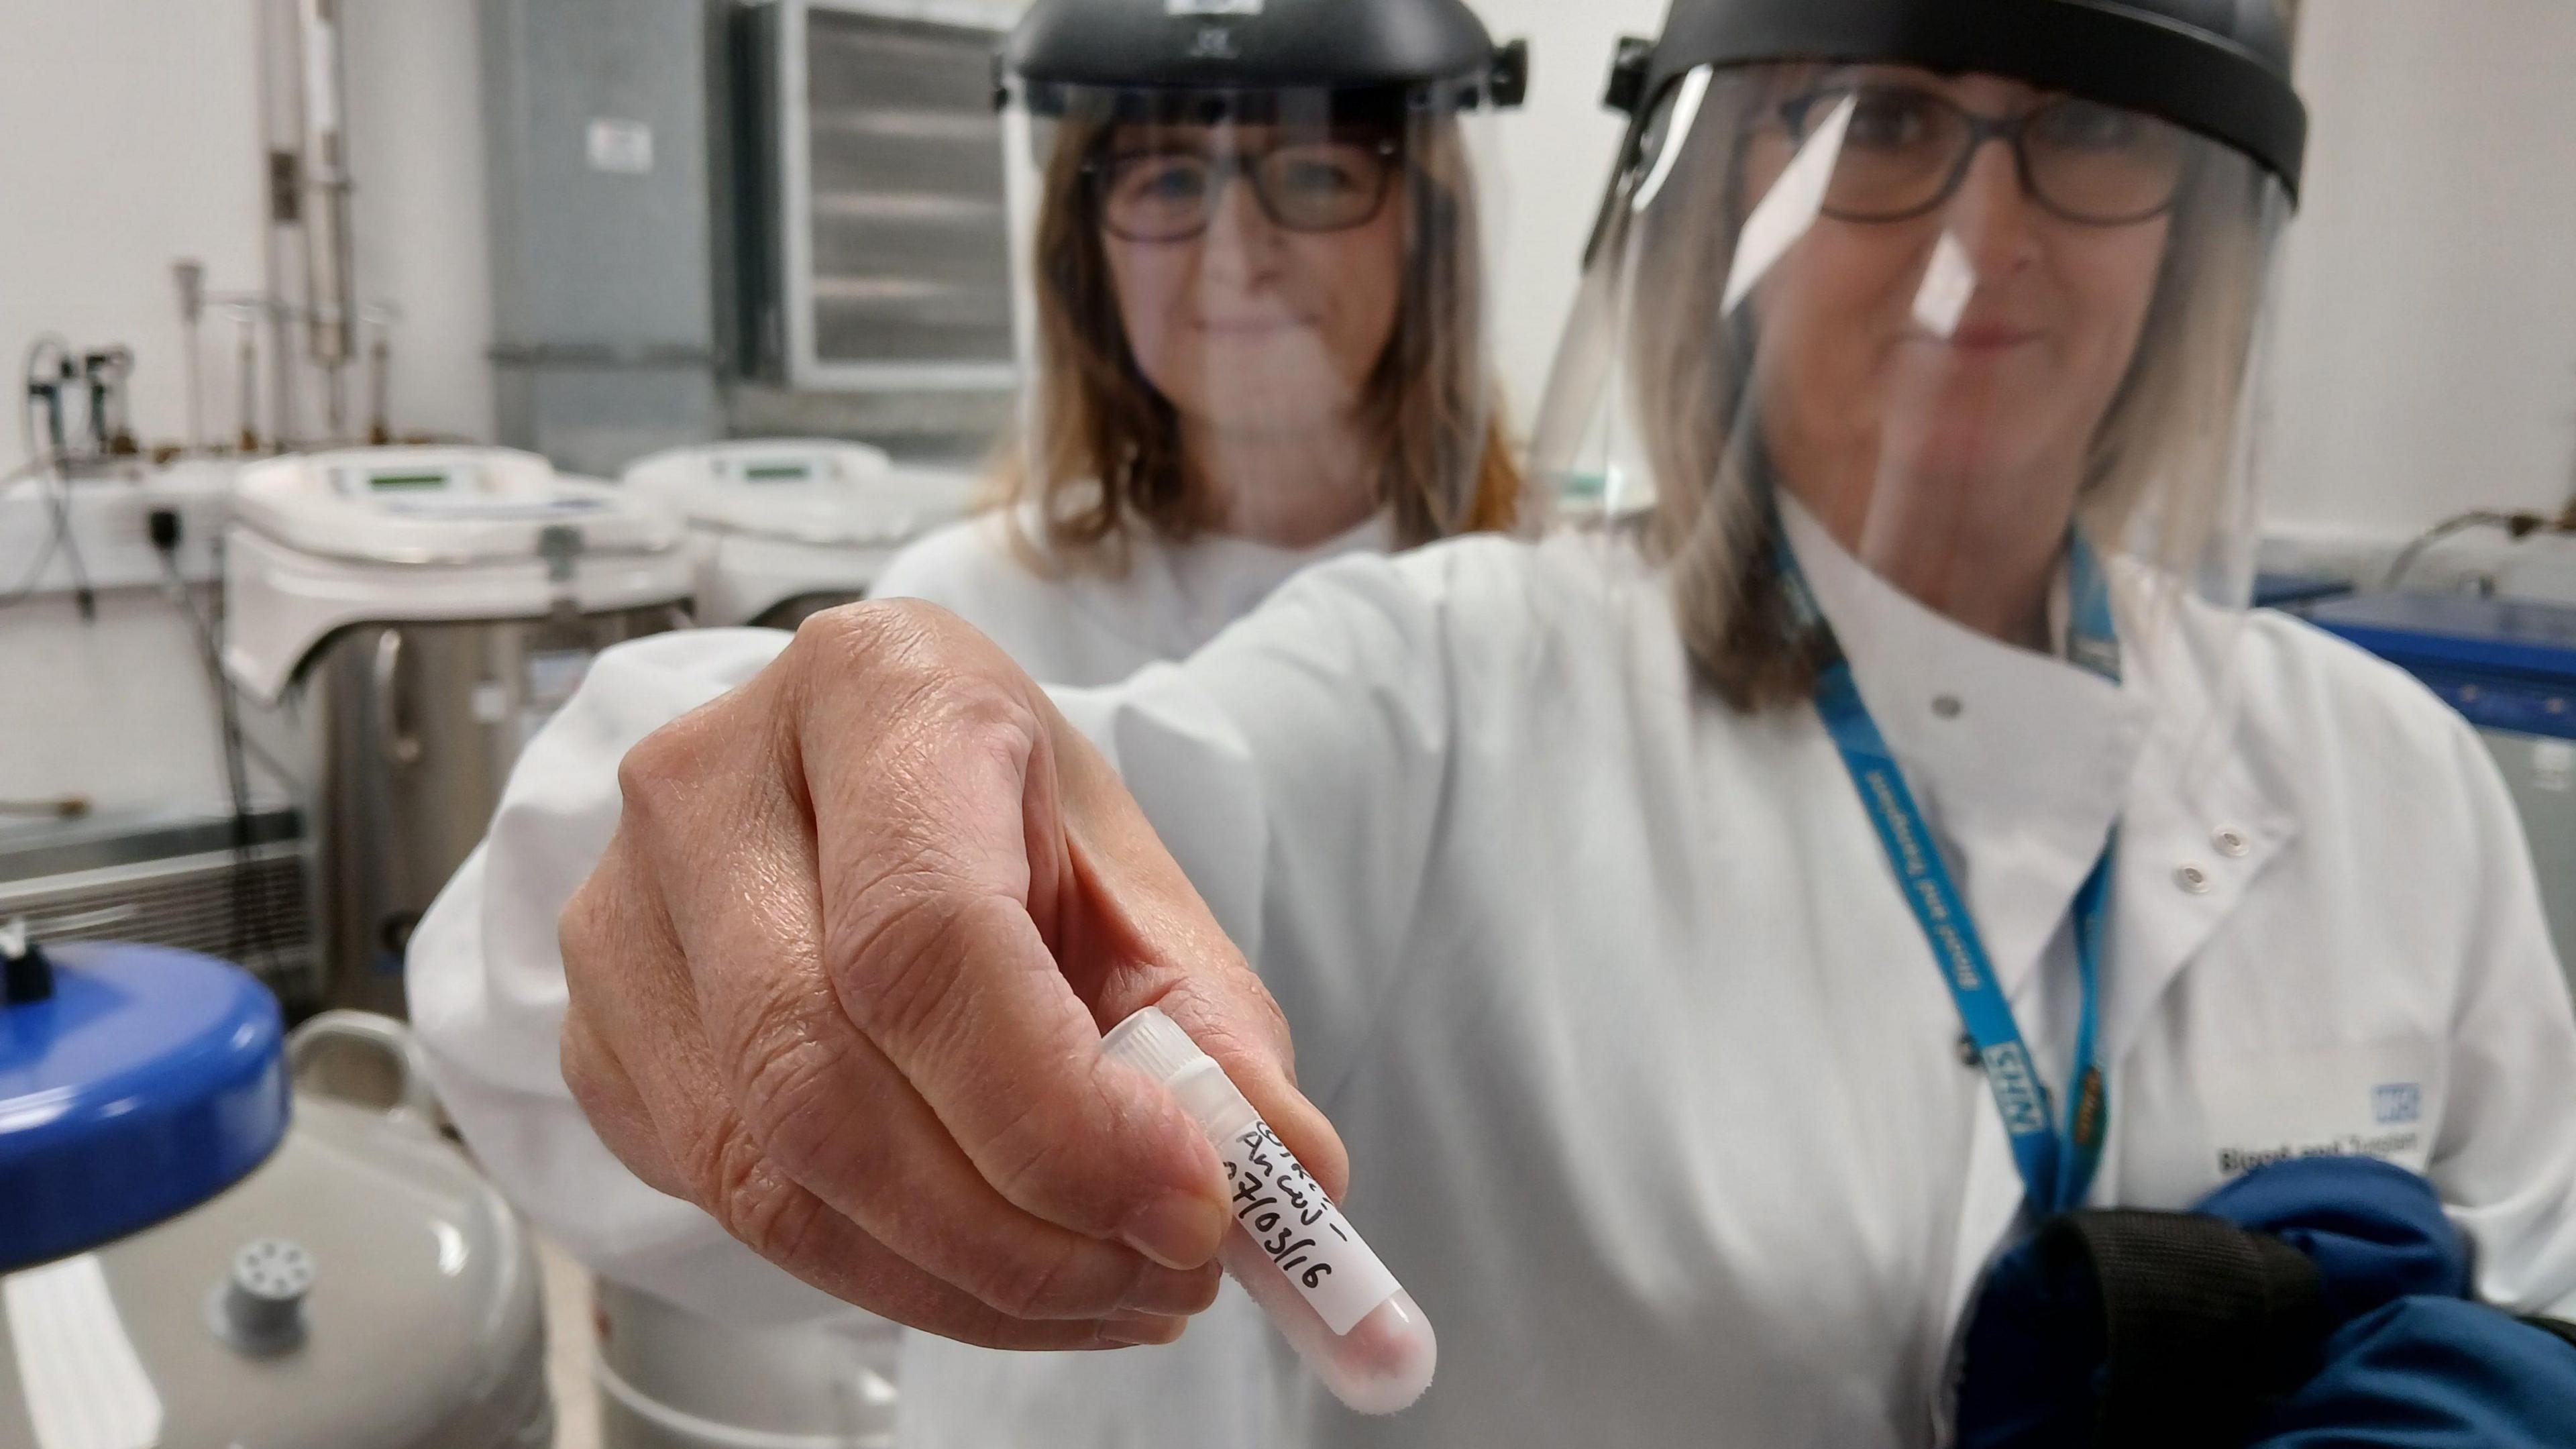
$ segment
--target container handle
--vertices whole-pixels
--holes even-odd
[[[373,657],[371,676],[380,749],[387,762],[404,769],[417,765],[426,753],[421,739],[409,730],[403,711],[400,675],[404,645],[401,630],[388,628],[379,635]]]
[[[417,1119],[423,1126],[434,1126],[440,1115],[439,1103],[428,1077],[426,1056],[416,1037],[405,1024],[379,1014],[337,1009],[315,1016],[289,1034],[286,1051],[290,1072],[298,1077],[326,1046],[352,1044],[374,1049],[394,1066],[399,1082],[397,1103],[386,1111],[387,1117]]]

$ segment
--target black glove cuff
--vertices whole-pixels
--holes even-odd
[[[2101,1448],[2237,1443],[2266,1403],[2294,1390],[2312,1375],[2325,1332],[2321,1275],[2308,1256],[2280,1240],[2207,1215],[2105,1210],[2067,1214],[2042,1227],[2037,1245],[2050,1275],[2087,1274],[2097,1288],[2105,1360],[2095,1442]]]

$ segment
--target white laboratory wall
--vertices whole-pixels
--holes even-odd
[[[48,595],[29,604],[23,616],[0,615],[0,800],[27,802],[80,796],[101,811],[217,815],[229,810],[214,694],[191,623],[157,591],[137,589],[102,593],[96,622],[81,624],[67,595]],[[253,761],[253,798],[270,803],[287,798],[281,781]],[[201,611],[212,606],[211,590],[198,589],[193,602]]]
[[[1582,248],[1589,235],[1625,123],[1601,104],[1617,39],[1623,35],[1654,35],[1661,27],[1668,0],[1476,0],[1475,7],[1498,39],[1527,38],[1534,52],[1531,94],[1526,108],[1498,123],[1504,195],[1499,285],[1498,346],[1516,423],[1525,430],[1535,414],[1562,324],[1575,293]]]
[[[180,438],[187,424],[172,259],[189,255],[205,261],[213,289],[249,291],[262,286],[256,56],[248,0],[175,4],[168,0],[51,0],[13,12],[0,68],[0,232],[0,352],[14,398],[18,364],[33,338],[52,331],[83,347],[119,341],[134,348],[133,418],[146,439]],[[0,612],[0,798],[88,794],[104,807],[218,809],[224,798],[210,692],[183,618],[149,590],[109,595],[96,624],[82,625],[65,596],[41,596]],[[229,348],[209,336],[207,406],[213,428],[233,417],[232,369],[216,357]],[[13,469],[22,457],[13,402],[0,460]],[[13,568],[0,593],[17,587],[21,571]]]
[[[492,312],[476,13],[472,0],[363,0],[345,6],[352,163],[359,185],[354,204],[361,299],[398,307],[392,389],[394,427],[399,431],[489,441],[495,426],[491,367]]]
[[[47,0],[12,9],[0,78],[0,199],[0,349],[13,397],[19,361],[35,337],[52,331],[83,347],[121,341],[135,349],[134,415],[146,438],[177,438],[186,428],[180,334],[170,263],[181,255],[201,258],[216,290],[254,291],[262,285],[256,52],[249,0]],[[209,409],[218,419],[231,416],[231,369],[227,364],[209,391]],[[13,467],[21,457],[14,404],[0,455]]]
[[[214,291],[254,292],[265,285],[258,63],[253,0],[48,0],[13,13],[8,51],[0,56],[0,191],[0,350],[13,365],[33,338],[51,330],[82,346],[122,341],[137,352],[133,417],[146,443],[181,439],[186,426],[181,337],[169,264],[184,255],[205,261]],[[352,156],[357,174],[358,279],[362,300],[398,305],[393,413],[398,429],[482,437],[493,427],[487,350],[490,331],[474,10],[470,0],[371,0],[347,7]],[[236,415],[232,326],[210,317],[205,345],[209,423],[227,434]]]
[[[2478,0],[2471,4],[2427,4],[2420,0],[2307,0],[2299,76],[2315,117],[2306,197],[2285,253],[2267,462],[2268,518],[2275,532],[2325,543],[2405,538],[2475,505],[2558,510],[2576,490],[2576,89],[2566,78],[2576,58],[2576,7],[2565,0]]]

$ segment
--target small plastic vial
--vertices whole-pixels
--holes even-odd
[[[1161,1010],[1149,1007],[1114,1028],[1103,1041],[1106,1054],[1163,1082],[1207,1134],[1224,1163],[1238,1232],[1229,1235],[1218,1260],[1264,1311],[1326,1388],[1356,1413],[1390,1414],[1414,1404],[1433,1379],[1437,1354],[1434,1332],[1420,1309],[1213,1059]]]

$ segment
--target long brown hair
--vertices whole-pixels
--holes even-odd
[[[1824,657],[1821,639],[1794,622],[1777,565],[1778,519],[1769,499],[1774,480],[1747,401],[1759,344],[1749,307],[1718,323],[1735,242],[1754,198],[1746,196],[1745,149],[1756,116],[1774,102],[1785,72],[1757,68],[1719,73],[1695,124],[1698,135],[1665,141],[1701,149],[1703,164],[1674,167],[1646,215],[1621,210],[1616,236],[1637,323],[1626,364],[1636,381],[1635,420],[1659,492],[1644,534],[1648,554],[1667,565],[1685,645],[1701,680],[1737,709],[1750,712],[1808,701]],[[2245,404],[2263,280],[2284,208],[2277,185],[2248,158],[2214,142],[2196,145],[2194,166],[2172,211],[2163,270],[2127,376],[2096,429],[2077,506],[2084,533],[2106,554],[2132,542],[2165,579],[2188,577],[2237,498]]]
[[[1017,530],[1033,510],[1043,537],[1022,540],[1033,557],[1111,573],[1123,571],[1128,530],[1138,523],[1173,541],[1185,541],[1215,525],[1222,500],[1184,456],[1178,412],[1143,373],[1122,323],[1088,168],[1116,124],[1069,118],[1061,122],[1043,187],[1035,250],[1040,389],[995,466],[994,498]],[[1396,544],[1408,548],[1461,532],[1512,529],[1523,519],[1527,490],[1486,360],[1481,230],[1471,170],[1455,121],[1413,127],[1405,161],[1413,208],[1404,308],[1429,325],[1400,325],[1364,388],[1360,424],[1380,465],[1376,497],[1392,516]]]

